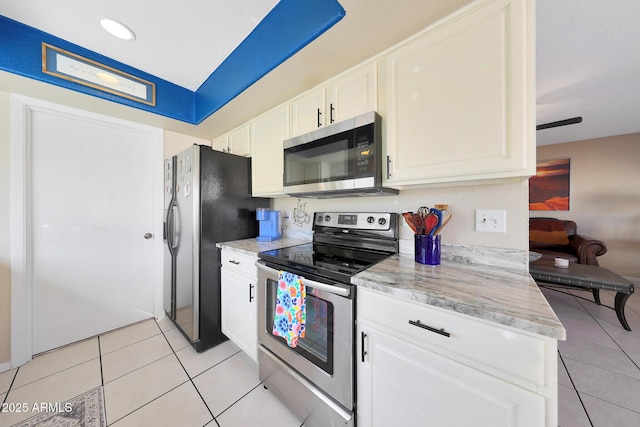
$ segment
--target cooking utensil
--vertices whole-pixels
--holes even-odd
[[[442,222],[442,213],[439,209],[433,208],[432,207],[429,211],[429,215],[435,215],[436,217],[436,224],[425,234],[434,235],[435,231],[441,226]]]
[[[412,213],[412,219],[416,229],[416,234],[426,234],[425,231],[425,223],[422,216],[418,213],[414,213],[413,215]]]
[[[424,234],[428,234],[428,235],[435,229],[438,224],[439,220],[437,215],[433,212],[429,212],[425,218],[424,223]]]
[[[445,214],[443,211],[443,219],[441,224],[440,227],[435,230],[434,235],[436,235],[440,234],[446,224],[448,223],[452,216],[452,214],[447,211],[446,212]]]
[[[418,209],[418,212],[421,216],[423,220],[424,220],[429,212],[429,208],[423,206]]]
[[[415,223],[414,225],[413,216],[413,212],[405,212],[401,214],[408,225],[414,233],[414,234],[418,234],[417,231]]]

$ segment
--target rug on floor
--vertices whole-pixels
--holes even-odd
[[[81,395],[67,401],[57,407],[57,412],[44,412],[30,418],[14,426],[15,427],[74,427],[78,426],[89,427],[106,427],[104,408],[103,388],[100,386]]]

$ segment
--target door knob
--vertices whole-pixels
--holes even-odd
[[[151,233],[145,233],[144,236],[145,239],[151,239],[153,236],[153,234]]]

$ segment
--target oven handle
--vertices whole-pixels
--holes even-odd
[[[308,286],[337,295],[345,297],[349,297],[351,293],[351,289],[331,285],[315,281],[305,278],[304,281],[305,286]],[[255,264],[257,268],[266,272],[273,275],[278,275],[279,271],[272,268],[266,266],[258,261]]]

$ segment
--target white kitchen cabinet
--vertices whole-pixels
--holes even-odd
[[[319,88],[312,91],[291,101],[290,105],[291,125],[291,138],[327,125],[363,114],[370,111],[375,111],[377,106],[377,64],[374,60],[343,74]]]
[[[257,363],[257,291],[256,287],[257,275],[255,264],[257,258],[249,257],[227,250],[222,250],[221,284],[221,328],[223,333],[243,351],[249,355]]]
[[[533,2],[529,0],[497,0],[480,2],[444,20],[384,56],[385,65],[384,88],[386,99],[383,113],[386,144],[384,150],[390,161],[389,175],[384,180],[385,185],[401,187],[406,185],[503,178],[527,177],[535,173],[534,96],[534,23]]]
[[[337,122],[354,117],[372,111],[376,111],[377,105],[377,64],[374,60],[340,76],[327,85],[327,95],[325,111],[326,112],[325,119],[328,123]]]
[[[283,173],[284,169],[283,152],[283,141],[289,138],[289,110],[285,104],[269,112],[250,122],[250,129],[252,152],[252,196],[257,197],[275,197],[284,195],[283,190]]]
[[[212,148],[215,150],[221,151],[241,156],[247,157],[251,156],[251,143],[248,124],[240,127],[231,131],[230,132],[212,140]]]
[[[213,149],[218,151],[227,152],[228,148],[228,134],[224,134],[212,140],[212,144],[211,145]]]
[[[415,426],[431,426],[524,427],[557,426],[557,347],[552,340],[503,327],[438,308],[403,300],[364,288],[358,288],[357,349],[357,372],[358,422],[371,427],[392,425]]]
[[[325,125],[325,87],[314,90],[293,100],[290,104],[291,128],[291,137],[293,137],[310,132]]]

